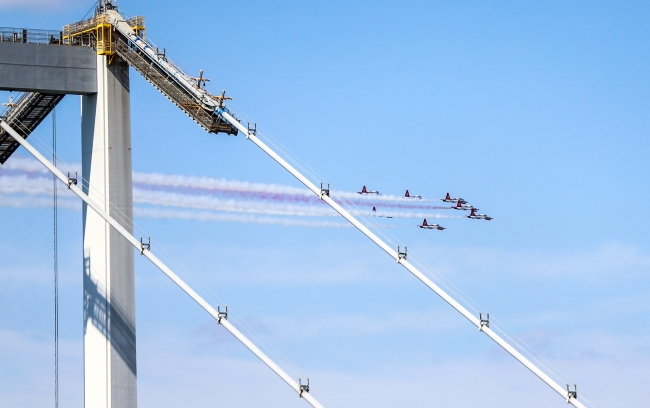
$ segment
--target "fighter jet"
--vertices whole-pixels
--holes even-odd
[[[407,189],[404,197],[407,198],[420,199],[423,198],[419,195],[410,195],[409,191]]]
[[[377,195],[381,194],[379,192],[375,190],[371,191],[367,191],[366,186],[363,186],[362,191],[356,193],[363,195],[364,194],[373,194]]]
[[[445,198],[442,199],[443,202],[456,202],[460,201],[462,205],[463,204],[465,204],[468,202],[462,198],[451,198],[449,193],[447,193]]]
[[[377,214],[376,207],[373,207],[372,212],[372,216],[377,217],[393,218],[392,216],[378,215]]]
[[[456,206],[452,206],[451,208],[457,210],[478,210],[478,208],[476,208],[471,205],[463,205],[461,201],[462,200],[458,200]]]
[[[431,229],[444,230],[445,228],[437,224],[428,224],[426,219],[424,219],[422,225],[418,225],[419,228],[426,229]]]
[[[477,219],[492,220],[492,217],[490,217],[485,214],[477,214],[475,213],[476,209],[472,209],[470,215],[467,216],[467,218],[473,219]]]

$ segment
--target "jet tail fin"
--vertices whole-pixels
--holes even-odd
[[[446,199],[447,200],[451,199],[449,192],[448,194],[447,192],[445,200]]]
[[[406,190],[405,197],[408,197],[406,198],[410,197],[409,190]]]
[[[425,218],[423,221],[423,226],[428,226],[427,221]]]

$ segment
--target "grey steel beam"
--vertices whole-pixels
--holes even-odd
[[[84,95],[97,93],[97,55],[94,49],[86,47],[5,42],[0,42],[0,90],[8,91],[35,92],[54,94],[77,94]]]

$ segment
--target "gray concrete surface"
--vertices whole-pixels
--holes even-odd
[[[97,93],[97,56],[95,50],[85,47],[0,42],[0,90],[9,91],[74,94],[88,94]]]

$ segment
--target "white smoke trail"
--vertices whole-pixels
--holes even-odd
[[[271,184],[255,183],[222,179],[218,179],[207,177],[202,177],[178,175],[173,175],[157,173],[149,173],[133,172],[133,182],[137,183],[160,186],[175,187],[182,187],[207,190],[215,190],[260,193],[296,195],[313,197],[312,192],[303,188],[299,188],[276,184]]]
[[[369,213],[365,213],[361,214],[355,211],[355,215],[359,215],[375,217],[392,218],[409,218],[422,219],[426,218],[439,219],[455,219],[463,217],[461,216],[454,216],[439,214],[429,213],[399,212],[387,212]]]
[[[16,170],[22,171],[30,173],[38,173],[49,174],[49,170],[46,169],[41,163],[36,160],[32,158],[25,158],[16,156],[12,156],[11,159],[6,162],[2,165],[1,169]],[[73,171],[81,173],[81,164],[77,163],[72,163],[67,166],[71,168],[65,171]]]
[[[299,205],[283,203],[271,203],[264,201],[238,200],[232,199],[222,199],[212,196],[189,194],[134,188],[133,193],[134,203],[168,207],[254,214],[291,216],[310,217],[322,217],[337,216],[330,207],[314,205]],[[29,177],[22,174],[10,176],[0,176],[0,193],[7,194],[48,195],[52,194],[52,187],[51,180],[46,177]],[[383,211],[375,214],[369,212],[360,212],[356,215],[368,216],[375,215],[382,217],[407,218],[459,218],[459,216],[452,216],[429,213],[401,211],[397,212]],[[61,189],[61,195],[71,194],[67,190]]]
[[[52,180],[42,177],[34,178],[30,178],[24,175],[19,175],[17,176],[0,176],[0,191],[5,194],[9,194],[22,193],[32,195],[52,194],[53,190],[52,185]]]
[[[53,203],[52,198],[27,196],[10,196],[0,195],[0,207],[23,208],[45,208],[52,207]],[[79,201],[71,199],[60,199],[58,201],[59,208],[75,211],[81,211],[81,204]]]
[[[134,207],[134,216],[141,217],[163,219],[174,219],[195,220],[204,222],[208,221],[231,222],[275,225],[292,226],[338,228],[347,228],[351,226],[349,223],[322,221],[314,221],[290,218],[272,217],[262,217],[251,215],[238,215],[226,213],[217,213],[205,211],[192,211],[154,208],[148,208]]]
[[[334,216],[337,214],[328,207],[304,206],[289,204],[279,204],[260,201],[243,201],[231,199],[221,199],[211,196],[202,196],[138,189],[134,189],[133,194],[133,198],[135,203],[203,210],[214,210],[218,211],[291,216]]]
[[[139,184],[165,187],[198,189],[199,190],[272,194],[307,197],[314,197],[313,193],[305,188],[301,188],[277,184],[254,183],[250,182],[214,178],[202,176],[191,176],[157,173],[133,172],[133,182]],[[400,202],[414,204],[432,202],[440,202],[440,199],[425,199],[410,198],[394,195],[362,195],[355,192],[342,191],[332,188],[332,195],[343,198],[373,201],[380,201]],[[13,157],[2,167],[8,169],[29,172],[47,173],[40,163],[33,159],[27,158]],[[73,171],[80,172],[81,165],[77,163],[71,163],[67,165]]]

